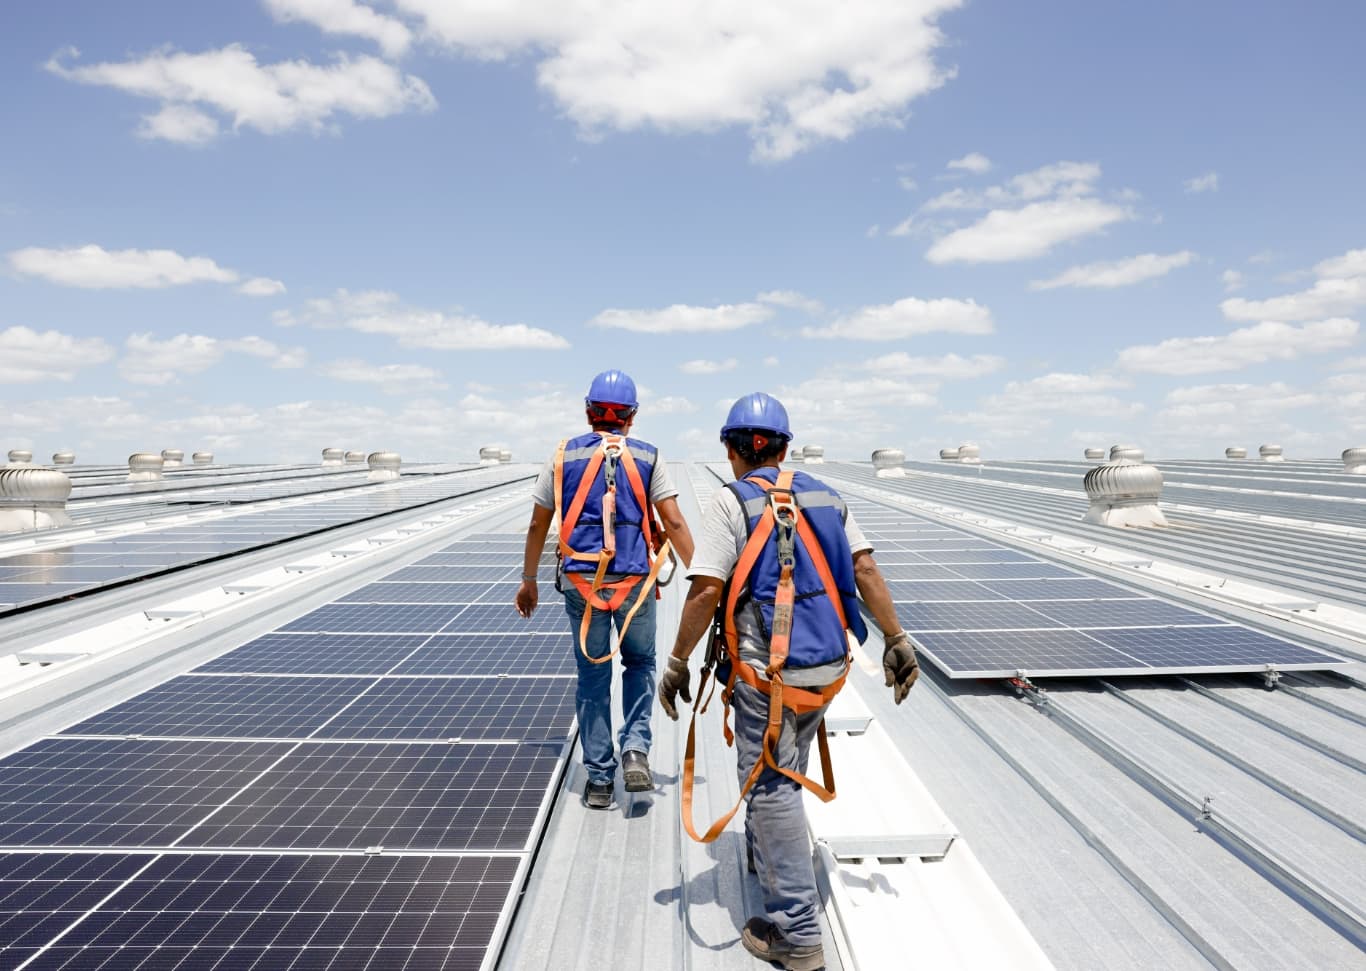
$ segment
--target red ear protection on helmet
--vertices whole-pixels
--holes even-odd
[[[769,439],[763,435],[755,432],[752,439],[754,452],[757,454],[761,453],[769,443]]]

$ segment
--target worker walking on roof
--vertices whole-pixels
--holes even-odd
[[[650,791],[654,785],[647,758],[651,745],[651,705],[655,681],[655,617],[656,581],[673,548],[686,565],[692,560],[693,540],[676,502],[677,491],[655,445],[628,436],[639,406],[634,381],[621,370],[609,370],[595,376],[585,400],[590,432],[562,441],[533,486],[533,511],[527,534],[523,571],[514,606],[523,617],[530,617],[538,603],[537,567],[554,514],[560,515],[556,588],[562,592],[574,642],[578,673],[576,709],[587,782],[583,796],[590,809],[606,809],[612,804],[617,763],[611,729],[611,631],[615,623],[622,662],[623,723],[617,735],[625,787],[628,792]]]
[[[810,475],[780,469],[792,436],[784,405],[766,393],[752,393],[735,402],[720,433],[736,480],[717,492],[705,515],[702,540],[688,572],[691,581],[674,648],[658,687],[661,706],[676,721],[676,698],[690,701],[688,658],[718,611],[727,651],[725,705],[734,707],[738,774],[747,808],[745,829],[750,866],[762,884],[766,917],[750,919],[742,931],[742,944],[754,956],[799,971],[824,967],[817,892],[802,797],[803,787],[828,800],[834,794],[823,730],[823,713],[850,670],[849,632],[861,643],[867,635],[855,589],[884,635],[884,677],[899,705],[919,675],[915,652],[897,620],[894,605],[867,541],[837,492]],[[692,728],[684,768],[683,819],[692,838],[708,842],[720,834],[739,805],[699,838],[691,822]],[[812,739],[820,741],[825,788],[805,776]]]

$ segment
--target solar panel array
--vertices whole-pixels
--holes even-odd
[[[382,491],[362,489],[318,503],[250,511],[228,517],[141,531],[113,538],[95,538],[59,548],[0,557],[0,613],[99,591],[103,588],[315,534],[528,478],[526,471],[491,469],[472,475],[425,476]],[[501,557],[504,575],[513,571],[505,552],[490,554],[479,551],[472,562],[491,562],[487,556]]]
[[[851,495],[844,496],[871,542],[904,626],[925,656],[951,677],[1061,676],[1256,671],[1272,666],[1281,669],[1323,669],[1344,662],[1330,654],[1070,569],[957,527]]]
[[[425,582],[385,578],[0,760],[0,967],[479,968],[496,952],[569,751],[574,729],[574,659],[563,616],[548,605],[529,623],[515,616],[504,577],[519,572],[521,542],[505,533],[466,538],[427,558],[441,575]]]

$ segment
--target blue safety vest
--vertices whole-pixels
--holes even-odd
[[[868,633],[859,608],[851,552],[844,526],[847,510],[841,497],[830,487],[803,472],[796,470],[791,484],[795,502],[821,546],[837,588],[849,629],[861,644]],[[787,667],[800,668],[830,663],[845,658],[848,647],[846,636],[823,582],[798,536],[795,547],[794,583],[795,591],[792,630]],[[754,565],[735,608],[752,610],[766,638],[771,636],[774,603],[780,574],[776,534],[768,540]],[[769,504],[768,492],[744,479],[726,485],[740,500],[751,535]],[[775,467],[762,467],[748,474],[775,483],[779,470]]]
[[[622,575],[649,575],[652,560],[641,527],[648,510],[642,508],[623,465],[619,461],[616,472],[615,555],[607,567],[607,573]],[[606,466],[604,462],[590,488],[578,520],[573,525],[568,543],[577,552],[596,553],[603,549],[602,500],[607,491]],[[601,435],[595,431],[568,440],[564,451],[562,496],[555,497],[563,516],[577,493],[590,460],[601,447]],[[647,505],[653,470],[657,457],[657,449],[649,443],[627,437],[626,442],[640,474]],[[565,573],[595,572],[598,566],[594,562],[565,558],[563,566]]]

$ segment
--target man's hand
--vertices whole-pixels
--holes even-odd
[[[907,635],[903,630],[887,639],[883,657],[883,667],[885,678],[885,686],[893,688],[895,702],[899,705],[904,699],[918,678],[920,673],[915,651]]]
[[[530,618],[538,604],[538,587],[535,581],[523,580],[515,596],[515,606],[519,614],[524,618]]]
[[[673,720],[678,721],[678,714],[675,702],[676,697],[681,697],[685,702],[692,703],[689,682],[690,677],[687,659],[669,655],[666,672],[660,678],[658,689],[660,703],[668,716]]]

